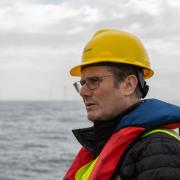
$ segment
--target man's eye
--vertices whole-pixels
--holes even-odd
[[[94,78],[89,78],[87,81],[92,84],[94,84],[98,82],[100,80],[96,77],[92,77]]]
[[[81,80],[80,83],[82,86],[85,84],[86,80]]]

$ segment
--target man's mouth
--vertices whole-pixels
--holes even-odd
[[[89,110],[97,104],[94,103],[85,103],[86,109]]]

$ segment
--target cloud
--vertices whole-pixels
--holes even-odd
[[[41,32],[45,30],[43,29],[50,25],[58,22],[64,19],[76,16],[80,12],[68,6],[64,3],[60,5],[48,4],[42,4],[22,3],[15,1],[16,2],[9,7],[5,8],[1,8],[0,20],[1,30],[23,32],[27,32],[31,33],[36,32]]]
[[[180,54],[179,48],[180,40],[179,34],[180,24],[179,20],[180,16],[180,4],[179,0],[166,0],[162,1],[152,0],[115,0],[111,1],[107,0],[101,0],[97,1],[93,0],[65,0],[8,0],[10,1],[2,0],[0,2],[0,70],[0,80],[5,93],[2,98],[25,98],[25,94],[32,94],[28,97],[33,98],[41,97],[41,90],[44,92],[42,98],[49,97],[48,92],[42,90],[50,86],[48,82],[54,82],[52,92],[53,96],[59,98],[57,90],[61,91],[61,85],[54,85],[58,82],[63,79],[63,84],[68,87],[67,90],[71,93],[69,98],[78,99],[69,86],[75,80],[69,76],[68,72],[71,66],[80,62],[81,54],[83,48],[86,43],[92,36],[95,31],[102,28],[116,28],[131,32],[139,36],[148,50],[153,67],[159,72],[155,74],[155,84],[158,75],[162,76],[160,81],[164,83],[164,78],[168,79],[168,74],[174,74],[175,79],[174,82],[178,80],[177,78],[179,74],[178,70]],[[28,87],[34,89],[33,93],[28,91]],[[19,92],[17,96],[13,94],[12,90]],[[12,82],[13,77],[17,80]],[[37,94],[35,90],[37,88]]]

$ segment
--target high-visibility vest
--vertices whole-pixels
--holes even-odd
[[[88,178],[90,175],[94,167],[94,166],[98,159],[98,157],[94,160],[93,160],[82,167],[78,170],[75,176],[75,180],[88,180]],[[160,132],[165,133],[173,137],[179,141],[180,141],[180,137],[176,134],[170,130],[164,129],[156,129],[149,131],[143,134],[141,137],[144,138],[154,133],[158,133]],[[118,177],[118,180],[120,180],[120,177]]]

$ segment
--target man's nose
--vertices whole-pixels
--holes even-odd
[[[93,95],[92,94],[92,90],[89,89],[86,84],[84,84],[81,89],[80,92],[81,97],[85,97]]]

